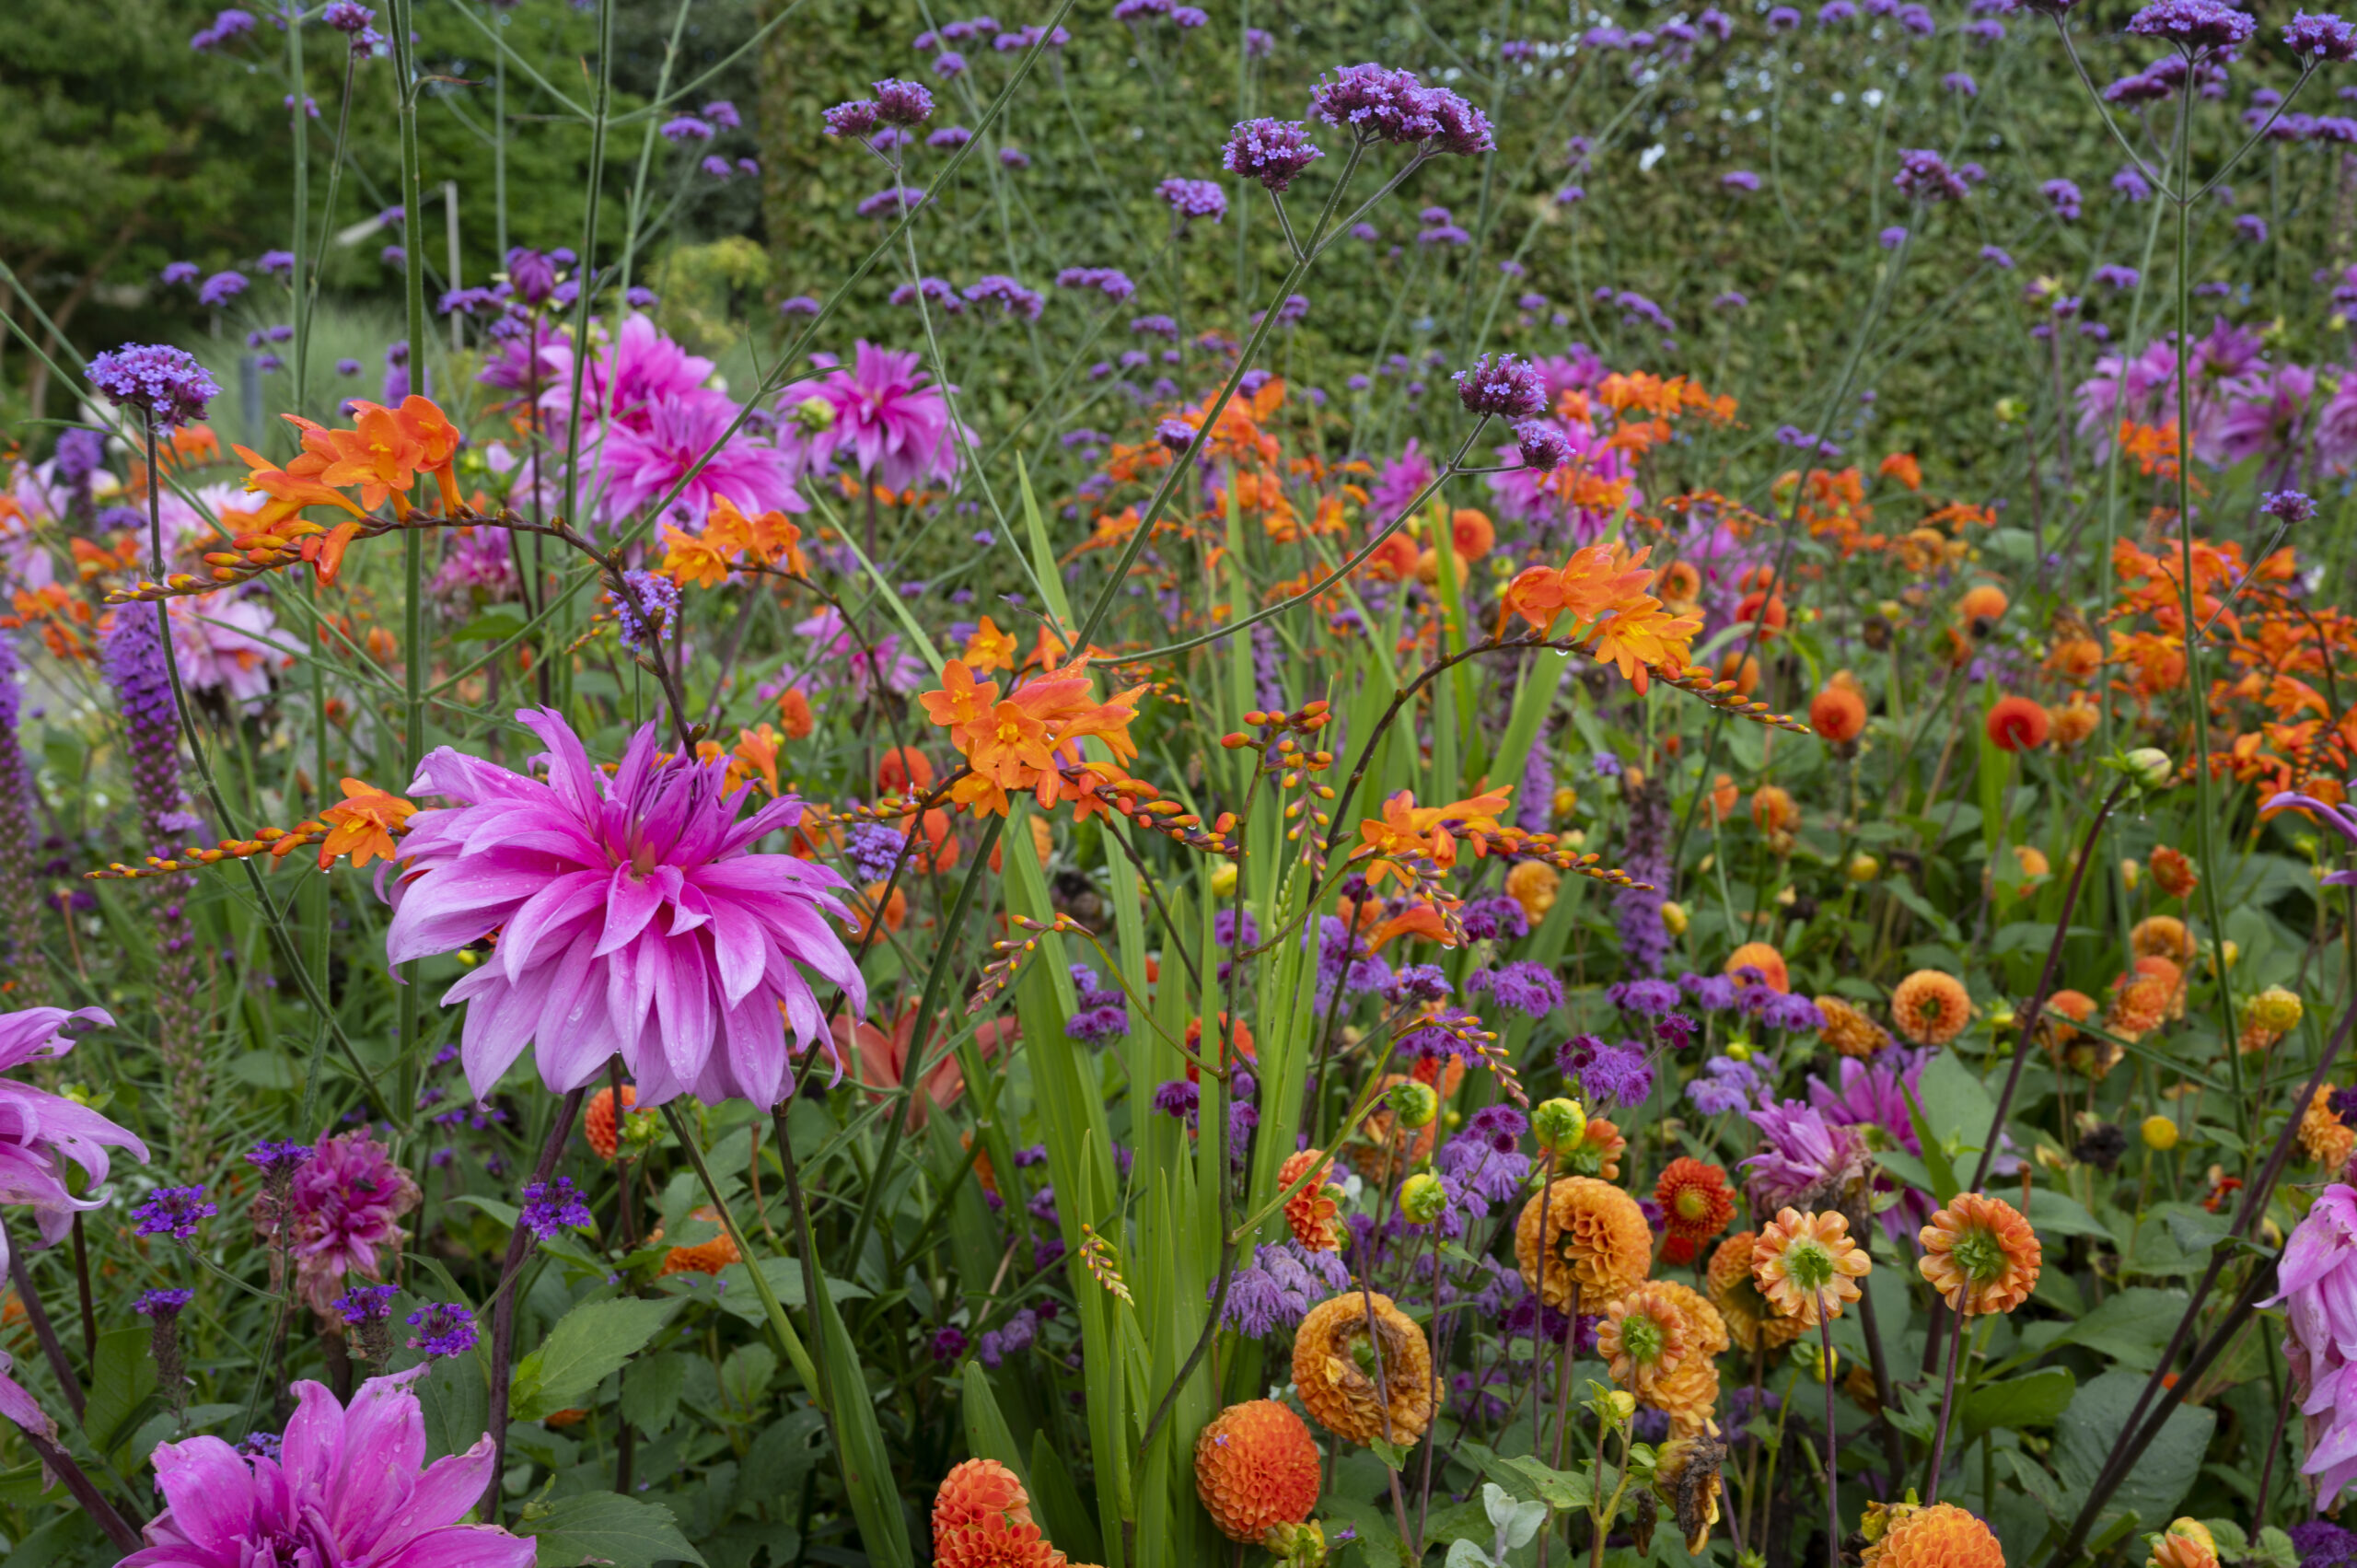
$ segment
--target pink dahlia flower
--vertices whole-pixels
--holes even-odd
[[[894,489],[952,480],[958,470],[960,459],[948,401],[919,367],[920,354],[883,350],[861,340],[851,370],[838,366],[812,390],[789,392],[780,404],[782,439],[799,473],[824,470],[847,452],[863,476]],[[814,432],[800,415],[803,410],[824,412],[829,423]]]
[[[2261,1307],[2285,1306],[2288,1332],[2282,1343],[2305,1418],[2307,1456],[2302,1470],[2315,1481],[2318,1510],[2328,1509],[2357,1477],[2357,1190],[2338,1181],[2327,1188],[2290,1237],[2278,1267],[2279,1295]]]
[[[109,1177],[109,1146],[129,1149],[144,1164],[149,1155],[134,1134],[86,1107],[17,1081],[0,1077],[0,1203],[21,1203],[32,1208],[42,1247],[53,1245],[69,1232],[74,1212],[103,1208],[106,1200],[94,1192]],[[56,1007],[38,1007],[0,1015],[0,1071],[66,1055],[82,1028],[113,1025],[110,1015],[95,1006],[70,1013]],[[67,1187],[64,1162],[71,1160],[85,1171],[90,1196],[76,1200]],[[0,1268],[9,1257],[5,1232],[0,1232]]]
[[[784,1027],[790,1021],[799,1051],[828,1034],[805,967],[841,988],[864,1015],[865,982],[830,917],[851,918],[832,890],[848,885],[831,869],[785,854],[749,853],[766,833],[799,824],[803,803],[788,795],[741,816],[750,788],[726,789],[725,761],[660,756],[652,724],[638,731],[610,779],[590,763],[577,737],[553,710],[525,710],[517,716],[547,744],[545,778],[527,777],[442,747],[425,758],[410,790],[461,803],[412,817],[387,948],[393,964],[452,951],[498,931],[496,951],[447,992],[444,1004],[470,1003],[461,1040],[461,1063],[476,1094],[486,1095],[529,1043],[546,1086],[561,1094],[590,1083],[619,1052],[644,1107],[689,1092],[708,1102],[739,1097],[771,1107],[793,1090]]]
[[[224,590],[169,600],[174,650],[185,683],[192,691],[219,691],[226,701],[249,708],[257,706],[270,694],[272,671],[290,668],[301,645],[293,634],[278,626],[267,599]]]
[[[610,521],[621,519],[667,495],[684,482],[668,515],[672,519],[702,524],[716,499],[725,496],[749,517],[773,510],[806,512],[808,503],[795,490],[788,457],[746,429],[729,433],[740,407],[720,392],[700,391],[658,397],[645,409],[644,419],[605,426],[594,445],[604,488],[601,513]]]
[[[245,1458],[221,1438],[204,1435],[159,1446],[154,1456],[155,1477],[168,1506],[145,1527],[146,1547],[123,1559],[120,1568],[256,1568],[264,1564],[348,1564],[361,1568],[531,1568],[537,1545],[493,1526],[461,1523],[483,1493],[495,1460],[488,1434],[465,1452],[424,1465],[426,1443],[421,1403],[408,1386],[428,1369],[424,1365],[364,1383],[345,1409],[325,1385],[305,1380],[293,1386],[297,1401],[276,1458]]]
[[[653,405],[661,399],[691,394],[704,389],[714,371],[714,361],[691,354],[664,334],[644,314],[633,314],[625,320],[617,337],[602,351],[593,350],[584,372],[585,420],[643,429]],[[559,342],[541,348],[542,406],[557,417],[559,429],[572,395],[573,351],[570,342]]]
[[[289,1244],[296,1260],[298,1288],[305,1301],[324,1318],[332,1313],[331,1300],[343,1293],[346,1272],[356,1272],[372,1281],[382,1280],[382,1257],[397,1249],[401,1234],[399,1218],[419,1205],[420,1191],[412,1179],[366,1130],[337,1136],[322,1135],[309,1158],[296,1167],[288,1191],[287,1210],[291,1216]]]

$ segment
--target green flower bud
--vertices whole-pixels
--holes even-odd
[[[1393,1086],[1387,1093],[1387,1099],[1401,1127],[1419,1130],[1431,1124],[1438,1114],[1438,1096],[1429,1084],[1411,1079]]]
[[[802,401],[794,406],[792,417],[807,430],[814,434],[827,430],[834,423],[835,412],[833,405],[824,399],[814,396]]]
[[[1440,1179],[1433,1173],[1424,1172],[1410,1177],[1401,1186],[1399,1202],[1401,1215],[1412,1224],[1430,1225],[1437,1221],[1447,1208],[1448,1195]]]
[[[2155,790],[2165,786],[2174,776],[2175,766],[2167,753],[2154,748],[2142,748],[2130,751],[2121,761],[2125,770],[2142,790]]]
[[[1565,1098],[1558,1098],[1542,1102],[1532,1113],[1531,1125],[1540,1149],[1547,1154],[1559,1156],[1575,1147],[1585,1139],[1587,1119],[1580,1101]]]

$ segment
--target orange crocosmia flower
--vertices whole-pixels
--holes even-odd
[[[965,645],[963,660],[973,672],[988,674],[996,670],[1015,668],[1017,645],[1013,637],[997,627],[992,618],[985,614]]]
[[[740,729],[738,743],[732,753],[745,767],[760,777],[772,797],[779,793],[777,757],[781,738],[771,725],[764,723],[753,729]]]
[[[1696,616],[1669,614],[1652,597],[1640,595],[1632,604],[1617,608],[1598,630],[1592,652],[1600,661],[1615,664],[1641,694],[1647,690],[1650,668],[1659,668],[1674,674],[1683,669],[1690,655],[1692,637],[1701,630],[1702,621]]]
[[[1883,476],[1895,478],[1910,491],[1920,491],[1922,482],[1920,465],[1913,454],[1901,452],[1888,455],[1882,460],[1878,470]]]
[[[971,669],[961,660],[947,660],[942,671],[943,689],[920,694],[919,700],[934,724],[950,728],[952,743],[964,751],[976,726],[987,718],[999,695],[996,682],[976,682]]]
[[[667,547],[661,570],[677,584],[708,588],[724,583],[730,574],[737,546],[718,528],[708,527],[702,535],[692,535],[668,524],[662,531]]]
[[[250,470],[243,487],[250,493],[266,494],[271,499],[254,513],[248,514],[256,532],[267,532],[312,505],[333,505],[356,517],[362,515],[362,508],[336,489],[317,478],[323,462],[312,459],[308,450],[284,469],[240,445],[232,447]],[[296,420],[297,424],[317,430],[308,421]]]
[[[807,738],[815,729],[815,717],[807,697],[799,687],[790,687],[780,695],[778,702],[781,722],[787,738],[796,740]]]
[[[410,508],[407,497],[420,471],[434,471],[447,505],[455,511],[458,501],[450,463],[458,444],[458,432],[435,405],[424,397],[412,395],[396,410],[363,401],[354,401],[355,428],[351,431],[322,431],[331,457],[319,477],[326,483],[339,488],[360,487],[363,505],[372,510],[394,496],[397,515],[405,516]],[[306,448],[313,444],[307,432]]]
[[[801,529],[781,511],[772,509],[745,522],[744,548],[766,565],[780,566],[795,575],[807,576],[809,569],[807,555],[800,547]]]
[[[1457,945],[1438,912],[1427,903],[1419,902],[1381,922],[1369,935],[1370,951],[1379,952],[1389,941],[1402,937],[1423,937],[1444,947],[1452,947]]]
[[[408,819],[416,808],[410,801],[348,776],[341,781],[346,800],[323,811],[321,819],[333,826],[320,843],[319,863],[326,870],[339,855],[350,854],[354,868],[365,867],[372,858],[395,859],[394,833],[404,829]]]

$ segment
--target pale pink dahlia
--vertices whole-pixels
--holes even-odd
[[[306,1381],[293,1386],[297,1401],[276,1458],[247,1458],[217,1436],[198,1436],[157,1447],[153,1463],[167,1508],[145,1527],[146,1547],[123,1559],[120,1568],[307,1568],[334,1564],[366,1568],[531,1568],[537,1545],[493,1526],[460,1523],[482,1498],[495,1460],[488,1434],[465,1452],[424,1464],[426,1444],[421,1404],[407,1386],[429,1369],[422,1366],[363,1383],[346,1410],[325,1385]]]
[[[375,1281],[382,1280],[382,1258],[397,1249],[401,1234],[399,1218],[419,1205],[420,1192],[413,1179],[366,1130],[337,1136],[322,1135],[309,1158],[295,1167],[288,1191],[289,1247],[296,1260],[298,1288],[304,1300],[324,1318],[332,1315],[331,1301],[343,1293],[347,1271]]]
[[[2291,1367],[2305,1422],[2307,1456],[2302,1470],[2314,1480],[2318,1511],[2329,1509],[2357,1476],[2357,1190],[2342,1182],[2328,1185],[2291,1235],[2278,1266],[2279,1295],[2261,1307],[2285,1306],[2288,1331],[2282,1346]]]
[[[53,1245],[68,1233],[74,1213],[104,1207],[105,1199],[94,1192],[108,1179],[110,1146],[129,1149],[144,1164],[149,1156],[137,1136],[91,1109],[20,1082],[0,1077],[0,1204],[27,1204],[32,1209],[42,1246]],[[105,1011],[92,1006],[70,1013],[56,1007],[37,1007],[0,1015],[0,1072],[38,1060],[61,1058],[72,1050],[75,1034],[114,1022]],[[91,1196],[76,1200],[67,1186],[64,1161],[82,1167]],[[7,1263],[8,1248],[5,1231],[0,1231],[0,1270]]]
[[[468,1002],[461,1061],[474,1092],[486,1095],[529,1043],[546,1086],[561,1094],[590,1083],[619,1052],[644,1107],[689,1092],[708,1102],[739,1097],[771,1107],[793,1090],[784,1027],[790,1021],[799,1051],[829,1037],[804,966],[842,989],[864,1015],[865,982],[830,917],[850,918],[832,890],[848,885],[831,869],[785,854],[749,853],[766,833],[800,823],[803,803],[786,795],[743,817],[749,788],[726,789],[725,762],[660,755],[652,724],[637,732],[610,779],[589,763],[579,739],[553,710],[525,710],[517,716],[546,743],[545,778],[527,777],[442,747],[425,758],[410,790],[461,803],[412,817],[387,948],[393,964],[452,951],[497,932],[496,950],[446,994],[445,1005]]]

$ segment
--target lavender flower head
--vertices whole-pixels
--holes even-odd
[[[1197,218],[1206,218],[1214,223],[1223,221],[1226,209],[1226,197],[1223,189],[1214,181],[1173,177],[1163,180],[1157,187],[1157,192],[1169,206],[1174,215],[1182,225]]]
[[[406,1322],[420,1331],[406,1342],[407,1348],[424,1351],[430,1358],[460,1355],[472,1349],[480,1337],[472,1310],[457,1303],[435,1303],[407,1316]]]
[[[552,1182],[531,1182],[523,1189],[524,1202],[519,1223],[541,1241],[549,1240],[563,1230],[589,1225],[594,1222],[584,1196],[569,1177],[559,1176]]]
[[[1555,425],[1544,420],[1527,419],[1516,423],[1513,427],[1515,452],[1525,467],[1543,472],[1551,472],[1562,468],[1573,459],[1573,449],[1569,437]]]
[[[218,1205],[204,1199],[204,1187],[201,1185],[159,1188],[132,1208],[138,1236],[168,1236],[182,1241],[193,1238],[202,1221],[218,1214]]]
[[[876,118],[884,124],[912,128],[929,120],[935,110],[935,100],[929,89],[921,84],[896,78],[888,78],[873,83]]]
[[[2315,501],[2305,494],[2297,491],[2267,493],[2263,497],[2259,508],[2262,514],[2288,526],[2294,526],[2310,521],[2317,512]]]
[[[1309,139],[1306,124],[1264,117],[1237,122],[1223,153],[1223,166],[1232,172],[1259,181],[1272,192],[1283,192],[1313,162],[1325,156]]]
[[[1893,177],[1893,186],[1909,197],[1928,203],[1947,200],[1962,200],[1970,191],[1965,180],[1937,152],[1928,149],[1908,149],[1900,152],[1900,170]]]
[[[211,400],[221,395],[221,389],[203,366],[184,350],[163,344],[128,344],[93,355],[87,366],[92,384],[116,406],[139,409],[158,426],[168,427],[202,421]]]
[[[2159,39],[2173,44],[2189,54],[2237,46],[2248,40],[2256,29],[2256,19],[2217,0],[2159,0],[2136,13],[2125,29],[2130,35]]]
[[[1544,382],[1535,365],[1510,354],[1484,354],[1467,369],[1455,375],[1462,404],[1468,412],[1480,416],[1521,420],[1533,419],[1544,412],[1547,405]]]
[[[2357,58],[2357,29],[2335,14],[2310,15],[2302,11],[2282,30],[2282,42],[2297,55],[2334,64],[2347,64]]]

